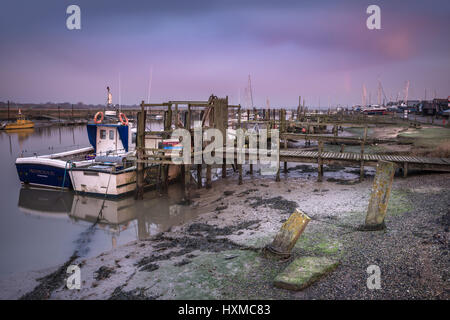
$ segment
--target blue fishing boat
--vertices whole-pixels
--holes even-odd
[[[93,123],[87,124],[87,132],[89,140],[91,146],[65,152],[57,153],[46,155],[36,155],[29,157],[21,157],[17,158],[15,163],[20,181],[24,184],[55,188],[67,188],[72,189],[73,185],[69,172],[75,168],[84,167],[94,162],[97,156],[104,156],[125,154],[129,152],[132,142],[132,134],[127,117],[123,113],[119,112],[117,117],[117,110],[105,110],[105,114],[101,111],[96,113]],[[111,108],[111,95],[108,87],[108,99],[107,108]]]
[[[130,149],[130,143],[132,140],[132,133],[128,125],[119,124],[95,123],[93,124],[87,124],[87,133],[91,146],[65,152],[46,155],[37,155],[30,157],[20,157],[16,159],[16,166],[19,178],[23,184],[27,184],[46,187],[61,188],[67,188],[72,189],[73,187],[69,172],[75,168],[84,167],[94,162],[96,157],[101,156],[122,154],[127,153]]]

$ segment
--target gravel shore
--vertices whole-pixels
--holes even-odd
[[[193,207],[207,212],[189,222],[144,241],[136,241],[89,259],[75,259],[74,263],[81,267],[82,285],[80,290],[67,290],[59,268],[55,273],[59,277],[33,277],[31,273],[25,278],[8,279],[8,287],[0,281],[4,298],[97,299],[354,299],[449,299],[448,277],[449,273],[448,232],[450,217],[450,174],[413,174],[407,178],[395,177],[384,230],[369,232],[359,231],[359,226],[364,223],[374,172],[368,169],[366,179],[360,183],[355,182],[354,168],[326,168],[323,183],[316,182],[317,172],[305,166],[290,166],[289,173],[278,184],[272,177],[244,176],[244,185],[238,186],[236,173],[232,173],[224,180],[215,181],[211,190],[193,190]],[[275,288],[272,279],[294,259],[305,255],[329,256],[339,260],[340,264],[335,270],[304,290],[298,292]],[[284,262],[275,262],[264,259],[260,251],[273,237],[296,206],[313,218],[295,246],[291,260]],[[381,271],[381,289],[369,290],[366,285],[368,276],[367,269],[368,265],[378,265]],[[43,283],[49,279],[53,281],[50,285]],[[39,292],[40,288],[52,292]]]

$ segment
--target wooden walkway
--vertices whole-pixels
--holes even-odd
[[[445,171],[450,172],[450,158],[435,158],[392,155],[374,154],[364,153],[361,160],[361,153],[352,153],[346,152],[342,153],[336,152],[322,152],[320,156],[325,164],[346,163],[360,163],[362,159],[365,166],[376,166],[378,161],[389,161],[394,163],[399,167],[405,167],[405,165],[410,169]],[[280,161],[289,162],[301,162],[316,163],[319,158],[319,151],[304,151],[296,149],[280,149]]]

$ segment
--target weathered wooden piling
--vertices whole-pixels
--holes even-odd
[[[366,125],[364,129],[364,134],[363,139],[361,143],[360,158],[360,176],[359,180],[362,181],[363,181],[364,177],[364,150],[367,137],[367,134],[368,128]]]
[[[318,142],[318,182],[322,182],[323,178],[323,161],[322,157],[323,147],[323,142],[324,141],[320,140]]]
[[[190,168],[190,164],[185,164],[184,167],[184,193],[185,199],[186,201],[190,201],[190,180],[191,175]]]
[[[202,188],[202,164],[197,164],[197,188],[200,189]]]
[[[291,251],[295,245],[298,239],[304,230],[311,219],[304,213],[298,209],[296,209],[282,226],[271,244],[266,246],[263,251],[264,255],[268,258],[282,259],[286,259],[290,257]]]
[[[367,230],[378,230],[385,227],[384,220],[386,213],[393,181],[395,170],[394,163],[385,161],[379,161],[377,165],[375,178],[373,184],[364,228]]]
[[[136,149],[137,162],[136,167],[136,184],[135,199],[139,200],[143,200],[144,188],[144,164],[143,160],[145,153],[145,132],[146,112],[143,107],[144,101],[142,101],[142,105],[141,110],[137,116],[137,126]]]
[[[206,188],[209,189],[212,187],[212,174],[211,165],[206,165]]]

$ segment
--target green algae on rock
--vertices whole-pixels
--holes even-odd
[[[282,272],[274,279],[274,286],[285,289],[298,291],[307,287],[319,279],[326,274],[332,272],[338,265],[340,262],[326,257],[317,257],[309,256],[296,259]]]

